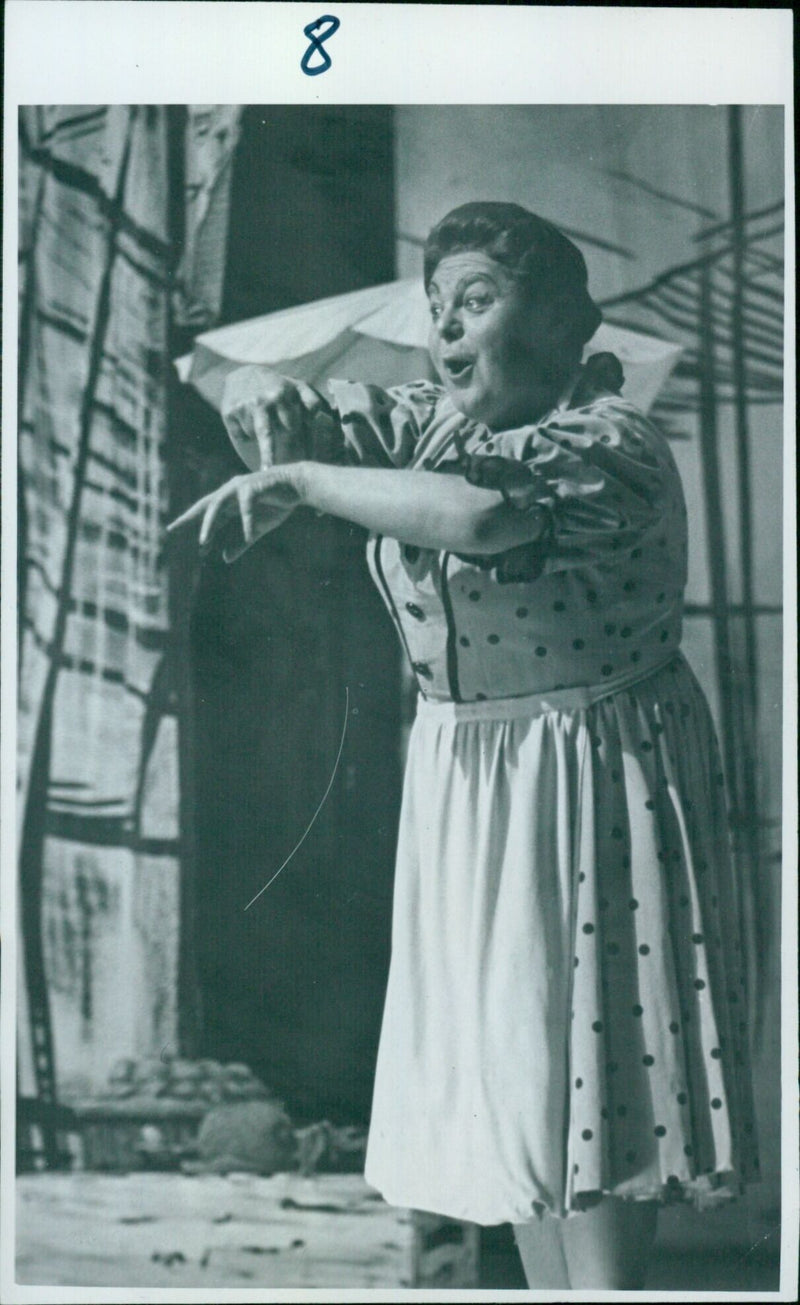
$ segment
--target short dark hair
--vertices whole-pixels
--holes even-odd
[[[448,254],[471,250],[481,250],[498,262],[524,284],[532,299],[551,297],[563,304],[571,344],[578,350],[593,336],[601,320],[601,313],[587,291],[588,272],[582,253],[555,225],[513,202],[474,201],[453,209],[431,230],[424,248],[424,284],[427,291],[439,262]]]

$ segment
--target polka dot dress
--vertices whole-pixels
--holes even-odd
[[[704,696],[679,649],[687,526],[681,488],[666,441],[639,413],[613,394],[562,403],[537,426],[490,435],[458,414],[436,388],[423,383],[388,392],[361,386],[333,387],[350,458],[459,474],[500,491],[517,510],[540,514],[537,543],[488,560],[434,553],[390,540],[372,539],[369,559],[420,686],[420,706],[410,741],[398,844],[391,963],[365,1175],[390,1203],[486,1224],[526,1221],[544,1209],[566,1217],[610,1194],[631,1199],[715,1201],[758,1177],[739,904],[729,854],[724,785],[713,726]]]

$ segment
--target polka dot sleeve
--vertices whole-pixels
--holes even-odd
[[[496,455],[464,454],[461,460],[461,466],[468,481],[476,486],[499,491],[508,505],[520,511],[553,506],[556,498],[554,491],[545,478],[526,462]]]
[[[440,387],[423,380],[385,389],[375,385],[331,379],[327,386],[337,421],[330,421],[318,431],[313,455],[321,460],[368,466],[404,468],[412,461],[419,442],[428,429],[444,392]]]
[[[465,459],[465,473],[472,482],[499,489],[509,503],[523,510],[544,506],[550,510],[552,526],[545,569],[549,571],[584,565],[627,546],[634,546],[648,530],[683,504],[680,483],[666,440],[635,407],[615,397],[556,412],[539,425],[493,435],[478,452]]]

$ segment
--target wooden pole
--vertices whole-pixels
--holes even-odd
[[[718,441],[717,402],[715,386],[715,346],[711,307],[712,264],[707,260],[700,267],[699,340],[698,358],[699,375],[700,448],[705,502],[708,556],[714,636],[715,667],[720,700],[722,747],[728,782],[733,828],[740,828],[736,746],[733,710],[732,669],[728,612],[728,593],[724,522],[722,506]]]
[[[755,721],[757,717],[757,653],[754,621],[752,511],[752,502],[746,378],[744,305],[744,256],[746,235],[745,231],[742,146],[740,108],[732,105],[729,109],[729,167],[732,221],[731,231],[734,274],[731,309],[731,335],[733,362],[734,394],[738,458],[739,518],[747,670],[746,699]]]
[[[739,744],[742,785],[742,842],[746,860],[747,919],[751,940],[750,954],[761,954],[766,940],[763,933],[770,928],[765,911],[753,910],[752,887],[759,883],[761,814],[756,769],[756,753],[758,746],[758,666],[753,573],[753,520],[747,394],[744,261],[746,241],[743,150],[740,106],[730,106],[728,110],[728,150],[731,220],[730,229],[733,269],[733,280],[730,323],[737,460],[739,538],[741,565],[745,664],[743,682],[740,687],[741,725]],[[756,987],[757,974],[752,973],[752,987]]]
[[[179,919],[177,977],[177,1039],[181,1055],[194,1058],[200,1053],[202,1037],[202,1005],[197,963],[197,874],[196,803],[196,745],[193,669],[190,651],[190,626],[198,575],[197,550],[190,536],[172,538],[167,551],[169,587],[169,617],[175,669],[176,709],[178,732],[179,810],[179,879],[178,902]],[[167,106],[168,153],[168,189],[167,204],[170,259],[173,277],[180,263],[185,237],[185,157],[187,109],[183,106]],[[167,420],[166,457],[170,516],[185,508],[188,473],[181,454],[182,442],[178,437],[180,424],[185,420],[177,381],[169,368],[166,392]],[[169,354],[173,357],[187,348],[186,332],[176,327],[171,309],[169,316]]]

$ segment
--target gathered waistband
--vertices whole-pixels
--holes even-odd
[[[419,697],[417,703],[417,715],[442,721],[506,720],[521,717],[534,717],[553,712],[574,711],[588,708],[602,700],[651,678],[672,662],[684,660],[682,653],[673,651],[668,657],[654,665],[618,676],[597,685],[582,685],[535,694],[459,703],[450,700],[438,701]]]

